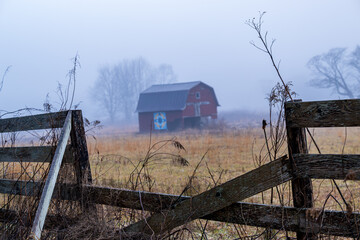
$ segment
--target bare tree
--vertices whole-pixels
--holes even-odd
[[[360,47],[359,46],[349,55],[347,55],[346,48],[334,48],[323,54],[315,56],[311,58],[307,65],[312,71],[315,76],[311,83],[313,86],[321,88],[328,88],[333,89],[334,92],[342,96],[345,96],[349,98],[360,97],[360,94],[356,94],[360,87]]]
[[[177,77],[174,73],[172,66],[168,64],[161,64],[155,71],[156,82],[160,84],[163,84],[176,82],[177,78]]]
[[[119,99],[117,96],[117,92],[119,88],[112,69],[108,66],[103,66],[99,71],[99,75],[94,87],[92,90],[92,94],[94,98],[106,111],[111,121],[114,121],[117,113],[120,108],[120,104]]]
[[[4,72],[1,79],[0,84],[0,92],[2,90],[4,81],[6,76],[9,71],[11,67],[12,66],[8,66]]]
[[[167,64],[163,64],[158,67],[154,67],[142,57],[134,59],[127,59],[120,62],[114,66],[105,66],[99,70],[99,76],[92,91],[92,95],[94,98],[107,113],[111,121],[114,122],[117,118],[121,117],[127,120],[134,118],[134,114],[137,102],[140,92],[153,84],[158,83],[164,84],[165,83],[176,82],[176,76],[173,71],[172,66]]]
[[[350,64],[357,72],[357,78],[359,82],[360,80],[360,46],[357,46],[353,52],[351,53],[350,60]]]
[[[151,66],[145,59],[141,58],[130,60],[124,60],[113,68],[114,73],[116,81],[118,85],[118,89],[117,96],[123,115],[125,119],[130,119],[133,117],[139,95],[139,93],[149,86],[155,82],[154,72]]]

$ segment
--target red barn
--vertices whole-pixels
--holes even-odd
[[[193,128],[200,127],[202,123],[217,118],[217,107],[220,106],[218,102],[213,88],[206,84],[200,81],[192,82],[170,84],[154,85],[147,89],[141,93],[138,101],[137,110],[139,118],[139,128],[140,132],[146,132],[151,130],[158,131],[183,129],[184,128]]]

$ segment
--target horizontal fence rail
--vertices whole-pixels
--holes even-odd
[[[359,236],[359,231],[357,222],[360,218],[360,213],[356,212],[348,213],[346,212],[316,209],[303,209],[270,205],[237,202],[229,206],[213,213],[200,217],[204,219],[260,227],[269,227],[275,229],[291,231],[298,231],[299,229],[314,233],[328,234],[347,237],[355,237]],[[93,203],[154,212],[160,212],[161,210],[168,209],[180,202],[191,199],[191,197],[131,190],[112,188],[87,185],[83,186],[82,193],[77,185],[58,184],[55,190],[53,197],[58,199],[78,201],[82,197],[88,201]],[[10,180],[6,180],[6,184],[4,184],[4,180],[0,180],[0,191],[2,192],[9,187],[14,187],[13,194],[21,194],[29,196],[33,196],[42,183]],[[15,213],[10,210],[0,210],[0,221],[8,221],[10,216]],[[48,228],[54,227],[52,223],[57,217],[49,215],[44,226]],[[76,222],[76,219],[67,219],[68,222]],[[12,191],[6,190],[9,194]]]
[[[32,130],[48,129],[53,128],[62,128],[64,124],[68,111],[61,111],[63,112],[58,112],[41,114],[30,116],[18,117],[12,118],[0,119],[0,133],[9,132],[25,131]]]
[[[235,202],[240,201],[247,198],[283,183],[284,183],[292,179],[289,160],[285,156],[280,158],[222,184],[189,199],[179,203],[172,209],[166,212],[156,213],[147,219],[146,220],[142,220],[123,229],[126,232],[142,232],[148,234],[160,234],[198,218],[200,218],[230,205]],[[158,223],[165,223],[164,226]]]
[[[305,102],[289,102],[285,103],[286,121],[286,126],[291,128],[320,127],[344,127],[360,126],[360,99],[352,99],[350,100],[339,100],[327,101]]]
[[[340,211],[325,210],[319,209],[304,209],[291,207],[268,205],[245,203],[238,202],[212,214],[202,217],[205,219],[244,225],[282,230],[296,232],[300,231],[315,234],[327,234],[331,235],[356,238],[360,236],[360,227],[358,224],[360,213],[356,212],[349,213]]]
[[[52,146],[36,146],[32,147],[12,147],[0,148],[0,162],[35,162],[39,163],[44,162],[51,162],[56,148]],[[72,163],[74,162],[72,150],[69,144],[66,148],[64,156],[64,163]]]
[[[293,156],[296,166],[295,173],[300,176],[304,176],[316,179],[329,179],[352,180],[360,180],[360,155],[352,155],[330,154],[295,154]]]

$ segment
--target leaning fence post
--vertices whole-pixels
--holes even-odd
[[[48,210],[57,179],[60,168],[63,158],[67,143],[69,138],[71,127],[71,111],[69,111],[62,129],[58,144],[55,153],[47,178],[41,197],[37,210],[31,231],[32,236],[30,236],[30,239],[40,239],[42,231]]]
[[[292,187],[293,201],[294,207],[299,208],[313,208],[313,197],[312,182],[310,178],[298,176],[293,176],[295,177],[292,181]],[[293,157],[293,154],[303,153],[307,154],[308,153],[306,137],[305,128],[290,128],[287,123],[287,128],[288,148],[290,163],[294,174],[296,167]],[[310,239],[315,239],[316,235],[309,233],[297,231],[297,240]],[[285,105],[285,115],[286,123],[290,112]],[[295,100],[295,102],[301,102],[301,100]]]

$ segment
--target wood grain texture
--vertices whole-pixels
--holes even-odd
[[[72,116],[71,111],[69,111],[62,129],[54,156],[53,160],[52,160],[48,175],[43,190],[34,220],[31,231],[32,238],[36,239],[40,239],[43,227],[49,207],[50,201],[52,197],[56,182],[60,168],[68,141],[70,136],[71,126],[71,120]]]
[[[32,130],[44,129],[57,128],[62,128],[64,124],[65,119],[67,115],[68,111],[61,111],[63,112],[48,113],[29,116],[19,117],[14,118],[0,119],[0,133],[7,132],[25,131]]]
[[[293,155],[302,154],[307,154],[307,148],[306,137],[305,132],[303,128],[287,128],[289,158],[291,166],[292,174],[294,175],[294,179],[292,181],[292,189],[294,206],[300,208],[312,208],[313,204],[312,183],[310,178],[305,175],[296,174],[298,170],[297,168],[300,163],[300,158],[296,163]]]
[[[92,177],[90,165],[86,139],[83,118],[81,110],[72,111],[72,122],[71,141],[71,145],[75,156],[74,167],[75,169],[77,182],[80,188],[79,191],[82,195],[84,191],[81,187],[85,184],[92,184]],[[95,204],[90,204],[85,196],[81,195],[80,201],[82,209],[85,211],[95,213],[97,212]]]
[[[227,207],[200,218],[202,219],[261,227],[283,230],[294,231],[299,231],[313,234],[326,234],[350,237],[356,237],[360,236],[360,227],[357,223],[360,216],[360,213],[349,213],[338,211],[326,211],[322,212],[318,209],[300,209],[292,207],[271,206],[267,205],[240,202],[236,202]],[[95,203],[154,212],[160,212],[166,209],[170,209],[175,205],[186,200],[190,200],[192,197],[156,193],[144,192],[121,189],[100,187],[96,186],[86,186],[86,193],[89,200]]]
[[[81,110],[72,111],[72,124],[71,139],[71,143],[75,156],[75,166],[77,177],[78,184],[88,184],[92,183],[92,178],[90,165],[88,152],[85,133],[82,113]]]
[[[34,147],[16,147],[0,148],[0,162],[40,162],[38,163],[45,162],[51,162],[55,152],[56,147],[50,146],[36,146]],[[64,155],[64,163],[72,163],[74,162],[72,150],[70,146],[67,146]]]
[[[294,159],[296,166],[296,174],[300,176],[306,176],[311,178],[320,179],[330,179],[353,180],[360,180],[360,155],[352,155],[330,154],[295,154]]]
[[[304,128],[290,127],[287,124],[287,130],[288,148],[290,164],[292,172],[294,178],[291,183],[292,187],[293,203],[296,208],[313,208],[313,198],[312,183],[311,178],[297,174],[295,174],[296,170],[296,166],[294,158],[294,154],[300,154],[298,153],[306,154],[308,153],[306,136]],[[316,239],[316,236],[308,232],[297,231],[297,240]],[[285,108],[286,123],[288,121],[290,112],[289,111],[293,108]],[[297,100],[292,103],[297,104],[302,104],[301,100]]]
[[[290,207],[273,206],[258,204],[240,202],[236,202],[229,206],[208,215],[201,217],[202,219],[261,227],[268,227],[273,229],[308,232],[314,234],[325,234],[356,238],[360,236],[360,227],[357,223],[360,218],[360,213],[356,212],[350,213],[338,211],[332,211],[326,210],[322,212],[318,209],[301,209]],[[165,209],[170,209],[174,204],[191,199],[191,197],[131,190],[85,185],[84,190],[86,197],[90,202],[94,203],[154,212],[160,212]],[[0,192],[4,192],[4,189],[8,193],[32,196],[37,193],[41,183],[37,182],[30,182],[0,179]],[[53,197],[58,199],[78,201],[80,197],[79,186],[76,184],[71,185],[65,184],[57,184]],[[7,211],[4,212],[0,211],[0,221],[6,221],[11,220],[8,215],[4,215]],[[51,217],[46,219],[44,228],[52,228]],[[9,190],[12,186],[13,190]]]
[[[285,156],[281,158],[260,167],[243,175],[233,179],[212,189],[195,196],[188,200],[183,201],[173,206],[173,209],[159,213],[156,213],[147,219],[133,224],[123,229],[126,232],[141,232],[147,234],[161,234],[186,223],[209,214],[249,197],[290,180],[292,178],[288,161]]]
[[[335,235],[337,236],[352,237],[356,238],[360,236],[360,227],[358,223],[359,221],[360,213],[356,212],[350,213],[338,211],[333,211],[329,210],[321,211],[321,209],[302,209],[291,207],[272,206],[259,204],[243,203],[238,202],[212,214],[202,217],[205,219],[244,225],[245,225],[291,231],[305,233],[305,236],[313,236],[315,239],[317,234]]]
[[[345,126],[349,127],[354,126],[360,126],[360,99],[353,99],[349,100],[337,100],[327,101],[305,102],[289,102],[285,103],[286,119],[286,124],[288,128],[315,127],[341,127]]]

